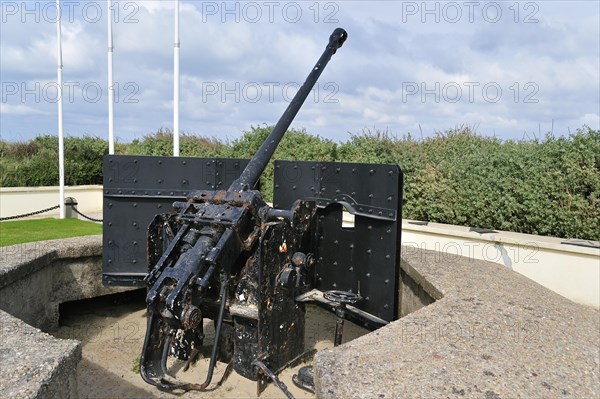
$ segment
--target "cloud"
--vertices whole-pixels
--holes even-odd
[[[2,103],[0,109],[0,114],[4,116],[15,115],[19,116],[36,115],[49,115],[52,113],[47,111],[41,110],[37,108],[23,104],[15,104],[17,105],[10,104],[6,104]]]
[[[491,5],[484,15],[484,3],[477,2],[473,10],[458,2],[459,19],[447,2],[283,2],[272,6],[257,2],[180,2],[181,67],[181,130],[188,132],[234,138],[254,124],[275,123],[326,45],[328,35],[337,25],[347,28],[350,39],[334,57],[319,80],[318,89],[311,94],[292,125],[334,140],[346,140],[349,132],[360,132],[364,127],[386,129],[398,135],[422,130],[424,136],[462,124],[479,125],[479,133],[519,139],[523,131],[553,128],[558,135],[585,124],[598,129],[600,43],[598,2],[498,2],[502,15],[494,23]],[[147,1],[139,2],[114,2],[114,75],[116,83],[115,126],[117,136],[126,141],[172,125],[173,87],[173,1]],[[48,84],[56,78],[56,50],[55,25],[42,15],[38,20],[18,13],[4,16],[1,28],[2,116],[0,123],[3,139],[29,137],[37,132],[56,131],[55,105],[34,83]],[[70,85],[72,97],[65,105],[65,128],[72,134],[107,135],[106,3],[97,1],[103,16],[95,19],[90,6],[86,15],[80,2],[63,24],[63,80]],[[41,10],[47,2],[27,3],[30,10],[38,3]],[[23,119],[37,111],[35,119]]]
[[[587,113],[582,116],[581,116],[577,122],[575,122],[575,125],[585,125],[590,127],[597,126],[600,124],[600,115],[597,113]]]

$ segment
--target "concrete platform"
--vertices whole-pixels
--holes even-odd
[[[58,307],[60,303],[94,297],[124,291],[130,289],[126,287],[106,287],[102,285],[102,235],[95,235],[56,240],[43,241],[0,247],[0,309],[35,327],[50,332],[58,327]]]
[[[448,254],[405,247],[403,252],[400,320],[372,333],[336,348],[318,353],[315,360],[317,398],[453,398],[472,397],[489,399],[506,398],[600,398],[600,313],[592,308],[576,304],[502,265]],[[101,236],[92,236],[73,239],[26,244],[0,248],[0,307],[14,316],[0,310],[0,397],[34,398],[77,397],[77,387],[74,371],[82,350],[76,341],[56,339],[25,323],[51,330],[58,322],[58,303],[114,292],[101,286]]]
[[[0,310],[0,398],[78,398],[76,370],[82,355],[80,342],[73,340],[67,340],[57,339],[43,332]]]
[[[506,267],[490,262],[406,247],[403,253],[401,298],[408,298],[402,309],[406,316],[377,331],[335,348],[318,353],[315,360],[316,395],[320,398],[456,398],[470,397],[490,399],[507,398],[600,398],[600,313],[595,309],[577,304],[551,291]]]
[[[78,341],[57,339],[39,329],[51,331],[58,327],[60,303],[123,291],[131,288],[106,288],[101,283],[102,249],[102,236],[89,236],[67,239],[37,242],[4,247],[0,247],[0,398],[78,398],[76,373],[77,365],[81,359],[81,346]]]

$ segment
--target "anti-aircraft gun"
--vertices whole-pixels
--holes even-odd
[[[275,374],[304,357],[305,302],[313,301],[337,310],[338,324],[336,343],[340,343],[343,319],[349,317],[371,327],[381,326],[397,317],[402,175],[398,166],[303,162],[278,162],[275,167],[274,207],[267,205],[257,188],[260,177],[286,131],[330,59],[347,39],[347,33],[338,27],[332,34],[324,52],[268,137],[250,161],[241,160],[156,157],[109,156],[105,157],[104,250],[103,278],[106,285],[143,285],[147,287],[148,320],[140,367],[142,378],[163,390],[206,390],[211,382],[216,362],[220,360],[229,364],[223,378],[233,369],[240,375],[259,382],[259,393],[269,377],[284,389]],[[203,322],[206,317],[214,321],[215,333],[207,376],[203,383],[180,382],[168,374],[167,360],[170,355],[186,361],[185,369],[196,360],[204,339]],[[170,203],[174,206],[172,212],[155,214],[148,227],[146,252],[140,246],[142,226],[148,225],[150,215]],[[343,209],[355,218],[349,227],[342,222]],[[231,185],[226,189],[220,189],[228,179]],[[192,165],[200,166],[201,171],[191,169]]]

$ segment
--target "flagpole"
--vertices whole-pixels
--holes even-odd
[[[60,219],[65,219],[64,187],[64,143],[63,120],[63,100],[62,73],[62,60],[61,27],[61,19],[60,0],[56,0],[57,16],[57,22],[56,26],[57,30],[57,73],[58,107],[58,128],[59,162],[59,201]]]
[[[109,150],[109,154],[114,154],[114,92],[113,69],[113,44],[112,21],[112,0],[107,0],[108,33],[108,132]]]
[[[173,90],[174,96],[173,103],[174,101],[173,116],[173,156],[179,156],[179,98],[180,80],[179,73],[180,75],[179,66],[180,49],[179,28],[179,0],[175,0],[175,8],[174,49],[174,85]]]

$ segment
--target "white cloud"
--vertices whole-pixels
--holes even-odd
[[[282,19],[281,8],[275,10],[274,21],[270,21],[264,6],[258,22],[250,23],[245,15],[201,14],[207,3],[181,1],[181,128],[189,133],[237,135],[252,124],[275,123],[287,105],[281,91],[285,83],[302,82],[325,46],[329,33],[337,26],[347,27],[350,38],[321,76],[319,99],[310,97],[292,125],[332,139],[346,139],[348,131],[359,132],[364,127],[388,128],[399,136],[421,125],[425,134],[463,124],[478,124],[480,133],[506,137],[520,135],[524,130],[537,131],[539,124],[550,126],[555,119],[555,132],[560,134],[584,124],[598,128],[599,90],[599,6],[593,2],[538,2],[537,23],[523,24],[524,4],[517,24],[508,3],[502,3],[504,18],[497,23],[486,22],[480,14],[470,23],[463,8],[463,19],[451,24],[445,14],[435,23],[430,15],[406,14],[406,2],[339,2],[326,9],[322,2],[316,16],[313,2],[299,3],[303,18],[295,23]],[[115,106],[117,136],[129,139],[172,124],[173,1],[143,1],[132,3],[138,8],[124,9],[125,3],[119,2],[118,22],[113,24],[115,80],[119,83],[119,101]],[[52,82],[56,74],[55,26],[45,21],[24,23],[14,16],[1,25],[2,122],[3,137],[20,137],[40,131],[55,130],[55,104],[44,100],[40,105],[30,100],[36,95],[7,95],[8,83]],[[106,85],[106,19],[93,23],[80,16],[63,24],[63,80],[77,83],[74,101],[65,105],[65,124],[73,133],[106,134],[106,89],[95,103],[80,89],[87,84]],[[259,101],[253,101],[242,91],[250,84],[258,85],[262,91]],[[217,84],[219,92],[207,97],[203,91],[207,84]],[[483,88],[494,83],[503,94],[493,102],[493,84],[487,94]],[[38,111],[33,127],[23,122],[23,116]],[[417,92],[407,96],[406,83],[416,83]],[[270,99],[268,83],[280,84]],[[334,93],[324,90],[325,83],[336,84]],[[325,102],[327,94],[340,102]],[[450,89],[461,88],[458,99]],[[223,96],[223,89],[239,91]],[[326,17],[339,20],[335,23],[325,23]],[[209,3],[222,8],[221,2]],[[240,10],[248,3],[238,3]]]
[[[18,116],[37,115],[50,115],[51,113],[32,106],[30,106],[23,104],[14,104],[16,105],[11,104],[1,103],[0,106],[0,114],[5,116],[14,115]]]
[[[586,125],[593,129],[600,129],[600,116],[597,112],[596,114],[591,113],[587,113],[580,117],[577,123],[577,125]]]

